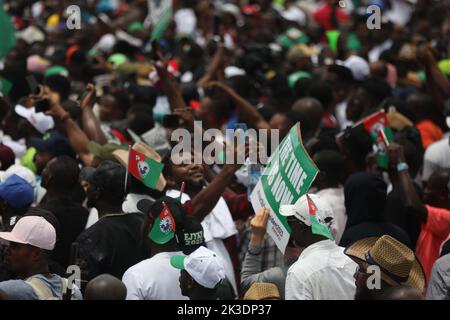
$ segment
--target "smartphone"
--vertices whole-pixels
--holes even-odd
[[[38,83],[33,75],[30,75],[26,77],[26,80],[30,89],[30,90],[33,95],[36,95],[40,93],[40,88]]]
[[[215,14],[213,24],[213,29],[214,35],[220,35],[220,28],[222,24],[222,17]]]
[[[38,112],[43,112],[43,113],[49,110],[50,108],[50,103],[48,99],[42,99],[44,100],[37,101],[35,104],[35,111]]]
[[[178,128],[181,124],[181,119],[178,115],[168,114],[170,115],[165,115],[163,119],[163,126],[167,128]]]

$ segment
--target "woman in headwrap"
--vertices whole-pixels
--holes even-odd
[[[410,239],[404,230],[394,224],[387,222],[387,218],[385,214],[385,208],[387,196],[387,185],[380,177],[372,173],[366,172],[359,172],[350,176],[347,181],[344,188],[345,202],[346,211],[348,217],[346,227],[340,242],[340,246],[346,247],[354,242],[363,238],[375,236],[379,237],[386,234],[391,236],[408,246],[410,245]]]

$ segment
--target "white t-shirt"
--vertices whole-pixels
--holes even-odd
[[[149,259],[144,260],[128,269],[124,274],[122,280],[127,289],[127,295],[126,300],[188,300],[188,297],[182,295],[179,284],[180,270],[173,267],[170,263],[171,257],[177,255],[183,255],[183,252],[163,252],[156,255]]]
[[[450,168],[450,143],[448,136],[430,145],[425,151],[423,168],[422,179],[423,181],[427,181],[432,174],[436,171]]]
[[[289,269],[287,274],[285,290],[285,296],[286,300],[353,300],[356,289],[354,274],[358,265],[343,253],[344,249],[335,244],[335,242],[327,239],[316,243],[308,247],[303,251],[298,259]]]

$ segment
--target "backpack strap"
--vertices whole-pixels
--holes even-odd
[[[32,288],[35,293],[38,297],[39,300],[51,300],[57,298],[55,297],[54,297],[50,289],[43,281],[38,278],[32,277],[30,277],[25,280]]]

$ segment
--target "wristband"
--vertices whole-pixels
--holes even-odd
[[[402,162],[401,162],[397,164],[397,172],[400,172],[408,169],[409,168],[407,164],[408,163]]]

